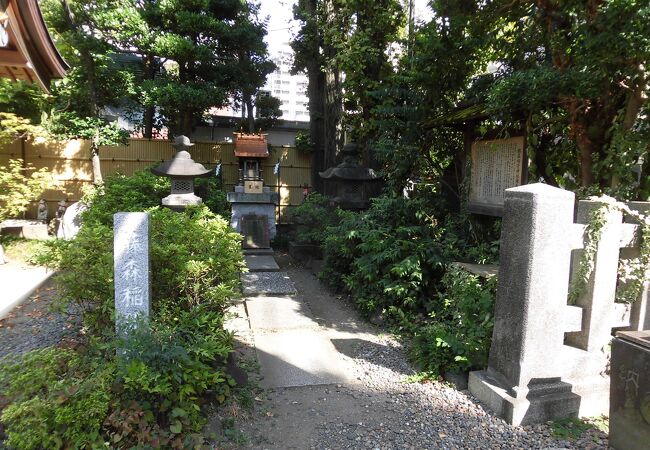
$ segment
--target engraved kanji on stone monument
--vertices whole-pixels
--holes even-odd
[[[138,317],[145,319],[149,316],[150,296],[149,235],[149,214],[142,212],[132,212],[114,214],[114,267],[116,328],[126,319],[130,319]]]

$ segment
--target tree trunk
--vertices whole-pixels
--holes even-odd
[[[103,177],[102,177],[100,160],[99,151],[99,146],[96,139],[93,139],[91,145],[92,162],[93,178],[93,184],[96,186],[103,184]]]
[[[143,136],[148,139],[153,139],[153,131],[155,112],[155,106],[147,106],[144,111],[143,116],[144,131]],[[145,59],[145,63],[147,78],[152,81],[155,79],[155,60],[153,54],[148,54]]]
[[[247,113],[247,125],[249,133],[255,133],[255,124],[254,109],[253,104],[252,95],[246,93],[245,102]]]
[[[644,66],[640,64],[637,69],[638,73],[637,79],[627,102],[625,115],[622,123],[623,131],[628,131],[633,127],[642,108],[647,100],[646,91],[648,87]]]
[[[324,163],[325,167],[330,167],[336,164],[336,159],[339,149],[343,142],[343,134],[341,128],[342,106],[342,96],[340,82],[340,73],[335,69],[329,69],[325,75],[325,107],[324,130],[325,137],[324,142]]]
[[[321,68],[320,60],[313,58],[307,64],[308,86],[308,93],[310,124],[309,134],[311,143],[313,146],[311,162],[311,177],[313,189],[324,194],[324,184],[322,179],[320,178],[319,173],[327,168],[324,164],[325,158],[325,144],[324,121],[325,113],[324,109],[325,101],[324,89],[325,85],[325,80],[324,73]],[[318,14],[318,0],[309,0],[304,3],[305,10],[310,18],[319,25]],[[309,41],[313,43],[312,54],[317,55],[320,53],[320,38]],[[317,26],[316,33],[320,35],[320,31]]]
[[[180,134],[190,137],[192,132],[192,112],[187,110],[181,110],[180,130]]]

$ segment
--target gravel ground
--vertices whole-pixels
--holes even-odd
[[[55,345],[66,339],[74,337],[79,329],[80,318],[71,311],[68,315],[49,310],[54,298],[55,292],[52,280],[48,281],[35,291],[31,297],[19,305],[4,319],[0,321],[0,358],[12,354],[20,354],[35,349]]]
[[[350,358],[356,381],[349,384],[273,389],[259,395],[253,412],[248,415],[237,412],[238,443],[228,446],[258,449],[564,449],[607,449],[607,435],[595,429],[586,430],[577,440],[564,440],[554,436],[549,424],[520,427],[513,427],[488,413],[465,391],[457,391],[445,382],[409,383],[409,378],[414,372],[400,343],[380,330],[360,320],[355,311],[341,300],[328,295],[311,273],[289,265],[287,269],[299,292],[299,297],[306,301],[318,321],[327,331],[338,350]]]

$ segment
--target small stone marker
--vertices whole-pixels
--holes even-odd
[[[144,321],[149,317],[150,296],[149,230],[149,214],[142,212],[132,212],[114,214],[114,268],[116,325],[118,329],[122,321],[140,316]]]

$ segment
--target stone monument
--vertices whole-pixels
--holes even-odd
[[[150,306],[150,273],[149,250],[149,214],[142,212],[131,212],[114,214],[114,261],[115,307],[116,328],[118,331],[131,320],[138,318],[146,321],[149,316]]]
[[[609,208],[602,216],[603,222],[593,258],[593,267],[584,287],[570,302],[568,295],[572,253],[583,251],[588,242],[587,234],[590,211],[601,210],[607,199],[579,201],[574,224],[575,195],[571,192],[538,183],[505,190],[505,196],[494,328],[487,370],[470,372],[469,389],[472,394],[509,423],[516,425],[547,421],[573,415],[585,417],[608,414],[610,385],[608,352],[613,330],[638,331],[650,322],[647,285],[638,293],[639,297],[632,305],[616,298],[619,258],[641,245],[641,226],[617,208]],[[646,210],[650,206],[630,203],[626,206],[632,210]]]
[[[63,215],[58,220],[57,238],[61,239],[70,240],[77,236],[82,224],[81,214],[88,209],[88,205],[82,202],[75,202],[66,209],[64,211]]]

